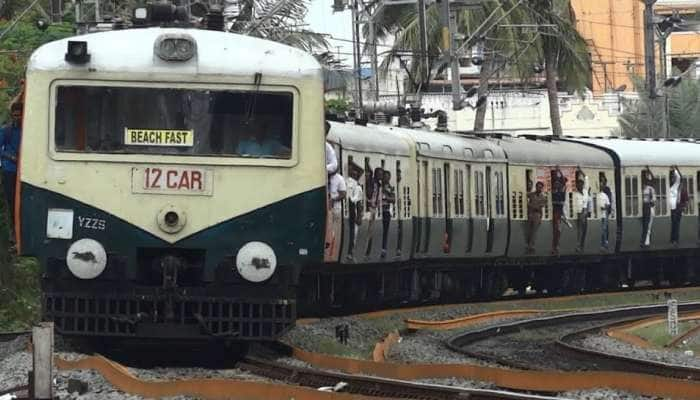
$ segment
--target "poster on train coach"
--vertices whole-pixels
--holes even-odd
[[[538,167],[536,171],[536,182],[542,182],[544,185],[543,192],[551,192],[552,174],[556,167],[552,166],[550,167]],[[561,172],[567,180],[566,192],[570,192],[575,190],[575,185],[576,167],[560,167]]]

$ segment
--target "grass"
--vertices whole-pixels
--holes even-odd
[[[668,328],[666,322],[635,329],[629,332],[644,339],[656,347],[663,347],[669,343],[675,337],[668,333]],[[679,334],[685,332],[700,324],[700,321],[688,321],[686,322],[679,322],[678,327]]]
[[[12,258],[2,266],[0,294],[0,331],[9,331],[27,329],[40,320],[40,313],[39,264],[34,259],[24,258]]]

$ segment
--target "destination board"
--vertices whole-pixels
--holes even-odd
[[[153,146],[167,146],[192,147],[194,142],[194,130],[161,130],[125,128],[124,145],[130,145]]]

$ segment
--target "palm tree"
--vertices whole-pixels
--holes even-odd
[[[668,96],[669,108],[669,137],[682,138],[700,138],[700,81],[692,79],[683,79],[676,87],[666,88],[664,93]],[[618,118],[620,125],[620,134],[627,137],[638,137],[645,138],[654,137],[663,129],[664,118],[660,118],[663,110],[659,108],[662,102],[654,102],[645,93],[649,92],[645,86],[645,82],[642,77],[636,76],[631,78],[639,95],[636,99],[623,99],[623,112]]]
[[[562,131],[558,98],[558,83],[570,90],[580,91],[590,86],[591,74],[591,63],[587,48],[586,42],[576,29],[574,23],[574,14],[569,0],[533,0],[528,3],[527,9],[531,23],[538,25],[540,34],[539,49],[543,55],[545,72],[545,81],[548,95],[552,132],[554,136],[562,136]]]
[[[558,83],[570,90],[582,91],[591,83],[590,61],[585,41],[580,35],[573,24],[573,15],[569,0],[535,0],[514,9],[509,15],[505,13],[517,4],[516,0],[486,2],[483,8],[457,11],[457,32],[468,35],[491,14],[505,16],[499,24],[531,24],[542,25],[534,32],[538,35],[535,41],[523,40],[532,35],[532,31],[524,31],[516,27],[501,27],[489,31],[486,39],[483,43],[486,56],[480,74],[479,97],[488,95],[488,81],[495,68],[504,68],[498,61],[496,55],[500,54],[519,55],[515,60],[508,60],[511,64],[506,66],[511,74],[525,81],[538,71],[533,71],[533,65],[544,61],[546,81],[553,134],[559,137],[562,133],[558,100]],[[412,51],[411,75],[416,76],[420,73],[420,62],[416,62],[419,53],[418,22],[416,14],[390,20],[388,31],[396,30],[396,37],[392,51],[381,63],[385,72],[391,62],[406,49]],[[440,51],[437,45],[440,40],[438,14],[435,6],[427,11],[427,24],[430,60],[434,62],[439,59]],[[483,130],[486,107],[485,102],[477,111],[474,130]],[[431,62],[431,71],[442,71]],[[414,91],[421,82],[413,82]]]
[[[323,35],[304,29],[297,28],[304,25],[304,18],[308,11],[308,0],[240,0],[241,11],[234,26],[236,32],[242,33],[282,43],[311,52],[321,49],[326,50],[329,46]]]

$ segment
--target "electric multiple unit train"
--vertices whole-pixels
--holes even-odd
[[[327,199],[324,160],[324,113],[322,68],[310,54],[272,42],[223,32],[178,28],[147,28],[96,33],[48,43],[33,53],[28,68],[17,201],[17,232],[20,254],[37,257],[42,265],[43,314],[62,334],[140,338],[272,340],[292,327],[298,314],[322,313],[340,307],[370,308],[501,296],[506,288],[531,288],[552,293],[615,288],[641,280],[682,284],[695,281],[699,234],[697,182],[700,178],[700,157],[694,142],[532,137],[441,133],[392,127],[333,123],[328,138],[339,156],[340,173],[347,176],[350,163],[362,169],[358,180],[365,192],[350,222],[349,199],[344,200],[339,251],[324,260]],[[545,201],[535,230],[528,216],[528,194],[541,185]],[[670,190],[686,196],[676,238],[672,241]],[[649,216],[645,184],[655,187],[653,216]],[[607,185],[611,206],[604,210],[596,201]],[[390,188],[394,195],[377,207],[378,192]],[[585,216],[577,204],[587,198]],[[555,189],[561,201],[551,202]]]

